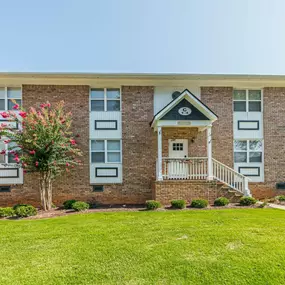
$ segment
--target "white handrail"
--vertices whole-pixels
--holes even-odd
[[[249,178],[241,174],[233,169],[214,159],[212,159],[213,174],[213,178],[227,185],[233,189],[241,193],[246,196],[251,196],[250,189],[249,191],[248,184]]]

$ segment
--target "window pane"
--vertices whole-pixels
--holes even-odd
[[[1,99],[5,99],[5,88],[0,88],[0,97]]]
[[[234,162],[238,163],[247,162],[247,153],[245,152],[234,152]]]
[[[91,155],[91,159],[92,163],[97,163],[95,162],[101,163],[105,163],[105,153],[103,152],[92,152]]]
[[[107,89],[107,99],[120,99],[120,89]]]
[[[261,90],[249,90],[249,100],[261,100]]]
[[[91,99],[104,99],[104,89],[91,89]]]
[[[107,103],[107,111],[120,111],[120,101],[118,100],[108,100]]]
[[[107,150],[120,150],[120,141],[107,141]]]
[[[92,140],[91,143],[91,150],[94,151],[104,151],[105,147],[104,146],[104,140]]]
[[[7,96],[9,99],[22,98],[21,92],[21,88],[8,88],[7,92]]]
[[[107,154],[108,160],[108,162],[118,162],[119,164],[120,160],[120,153],[118,152],[112,152]]]
[[[235,101],[234,104],[234,111],[239,112],[245,112],[246,110],[246,102],[244,101]]]
[[[262,152],[250,152],[249,155],[249,162],[262,162]]]
[[[262,149],[262,141],[258,140],[253,140],[255,141],[249,141],[249,149],[255,151],[261,151]]]
[[[234,100],[246,100],[246,90],[234,90]]]
[[[12,110],[14,105],[15,105],[10,98],[8,101],[8,110]],[[17,102],[15,103],[21,106],[21,101],[23,100],[19,99],[13,99],[13,101]]]
[[[259,101],[253,101],[249,102],[249,111],[253,111],[260,112],[261,110],[261,102]]]
[[[91,111],[104,111],[104,101],[102,100],[92,100],[91,103]]]
[[[246,151],[247,149],[247,141],[243,141],[235,140],[234,143],[234,149],[237,150],[242,150]]]
[[[4,99],[0,99],[0,110],[5,110],[5,100]]]

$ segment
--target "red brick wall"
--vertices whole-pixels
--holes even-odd
[[[283,154],[285,149],[285,122],[284,118],[285,102],[285,87],[281,88],[275,88],[271,87],[263,89],[263,119],[264,123],[263,127],[264,135],[264,169],[265,183],[261,183],[251,184],[250,187],[254,196],[261,198],[266,198],[278,195],[284,195],[285,191],[275,189],[275,183],[285,181],[285,159]]]
[[[75,134],[79,134],[78,143],[80,148],[83,152],[83,166],[76,169],[74,173],[64,174],[55,181],[53,185],[54,196],[54,203],[59,204],[68,199],[74,199],[97,202],[105,204],[136,204],[143,203],[152,197],[151,184],[155,176],[155,161],[154,134],[149,125],[153,115],[153,95],[154,91],[153,87],[122,87],[122,114],[123,154],[123,184],[108,184],[104,185],[104,192],[92,192],[89,175],[89,86],[32,85],[24,85],[22,90],[24,107],[37,106],[41,103],[48,101],[52,104],[61,100],[65,101],[67,111],[72,111],[73,115],[73,129]],[[0,193],[0,206],[11,205],[18,203],[30,203],[37,206],[39,205],[39,195],[38,190],[39,182],[35,174],[26,174],[24,178],[24,185],[18,186],[13,186],[11,193]]]
[[[168,181],[164,181],[158,182],[158,181],[153,184],[153,199],[159,201],[165,205],[170,205],[171,200],[177,199],[181,199],[186,200],[188,204],[194,199],[203,199],[208,200],[210,204],[213,204],[215,199],[222,196],[227,197],[232,202],[238,202],[241,195],[230,192],[229,193],[227,189],[223,189],[223,184],[212,181],[211,182],[205,181],[189,181],[183,180],[179,181],[175,180],[170,180]]]
[[[213,111],[218,115],[218,120],[213,123],[212,134],[212,138],[213,158],[214,158],[230,167],[233,167],[233,113],[232,109],[233,101],[233,87],[201,87],[201,100]],[[203,137],[202,142],[207,141]]]

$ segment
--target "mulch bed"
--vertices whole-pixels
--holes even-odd
[[[46,211],[39,210],[37,215],[26,218],[24,219],[37,219],[50,218],[69,215],[85,213],[108,212],[130,212],[147,211],[144,205],[136,205],[132,206],[128,205],[127,206],[123,205],[115,205],[113,206],[103,206],[96,208],[87,210],[83,212],[78,212],[71,210],[66,210],[58,208],[50,210],[45,212]],[[185,211],[193,211],[206,210],[229,209],[242,209],[255,208],[259,208],[259,205],[245,206],[241,206],[238,204],[230,204],[226,206],[217,207],[219,206],[209,206],[206,208],[201,208],[201,209],[186,207],[187,208],[181,210],[179,209],[174,209],[170,207],[161,208],[156,210],[157,211],[166,211],[170,210]]]

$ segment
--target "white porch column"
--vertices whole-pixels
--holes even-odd
[[[207,149],[208,167],[208,175],[207,179],[209,180],[213,180],[213,176],[212,159],[212,126],[208,126],[207,129]]]
[[[157,168],[158,174],[157,172],[157,177],[158,181],[162,181],[163,180],[162,171],[162,127],[158,126],[157,128],[158,142],[158,159],[157,163],[158,163]]]

